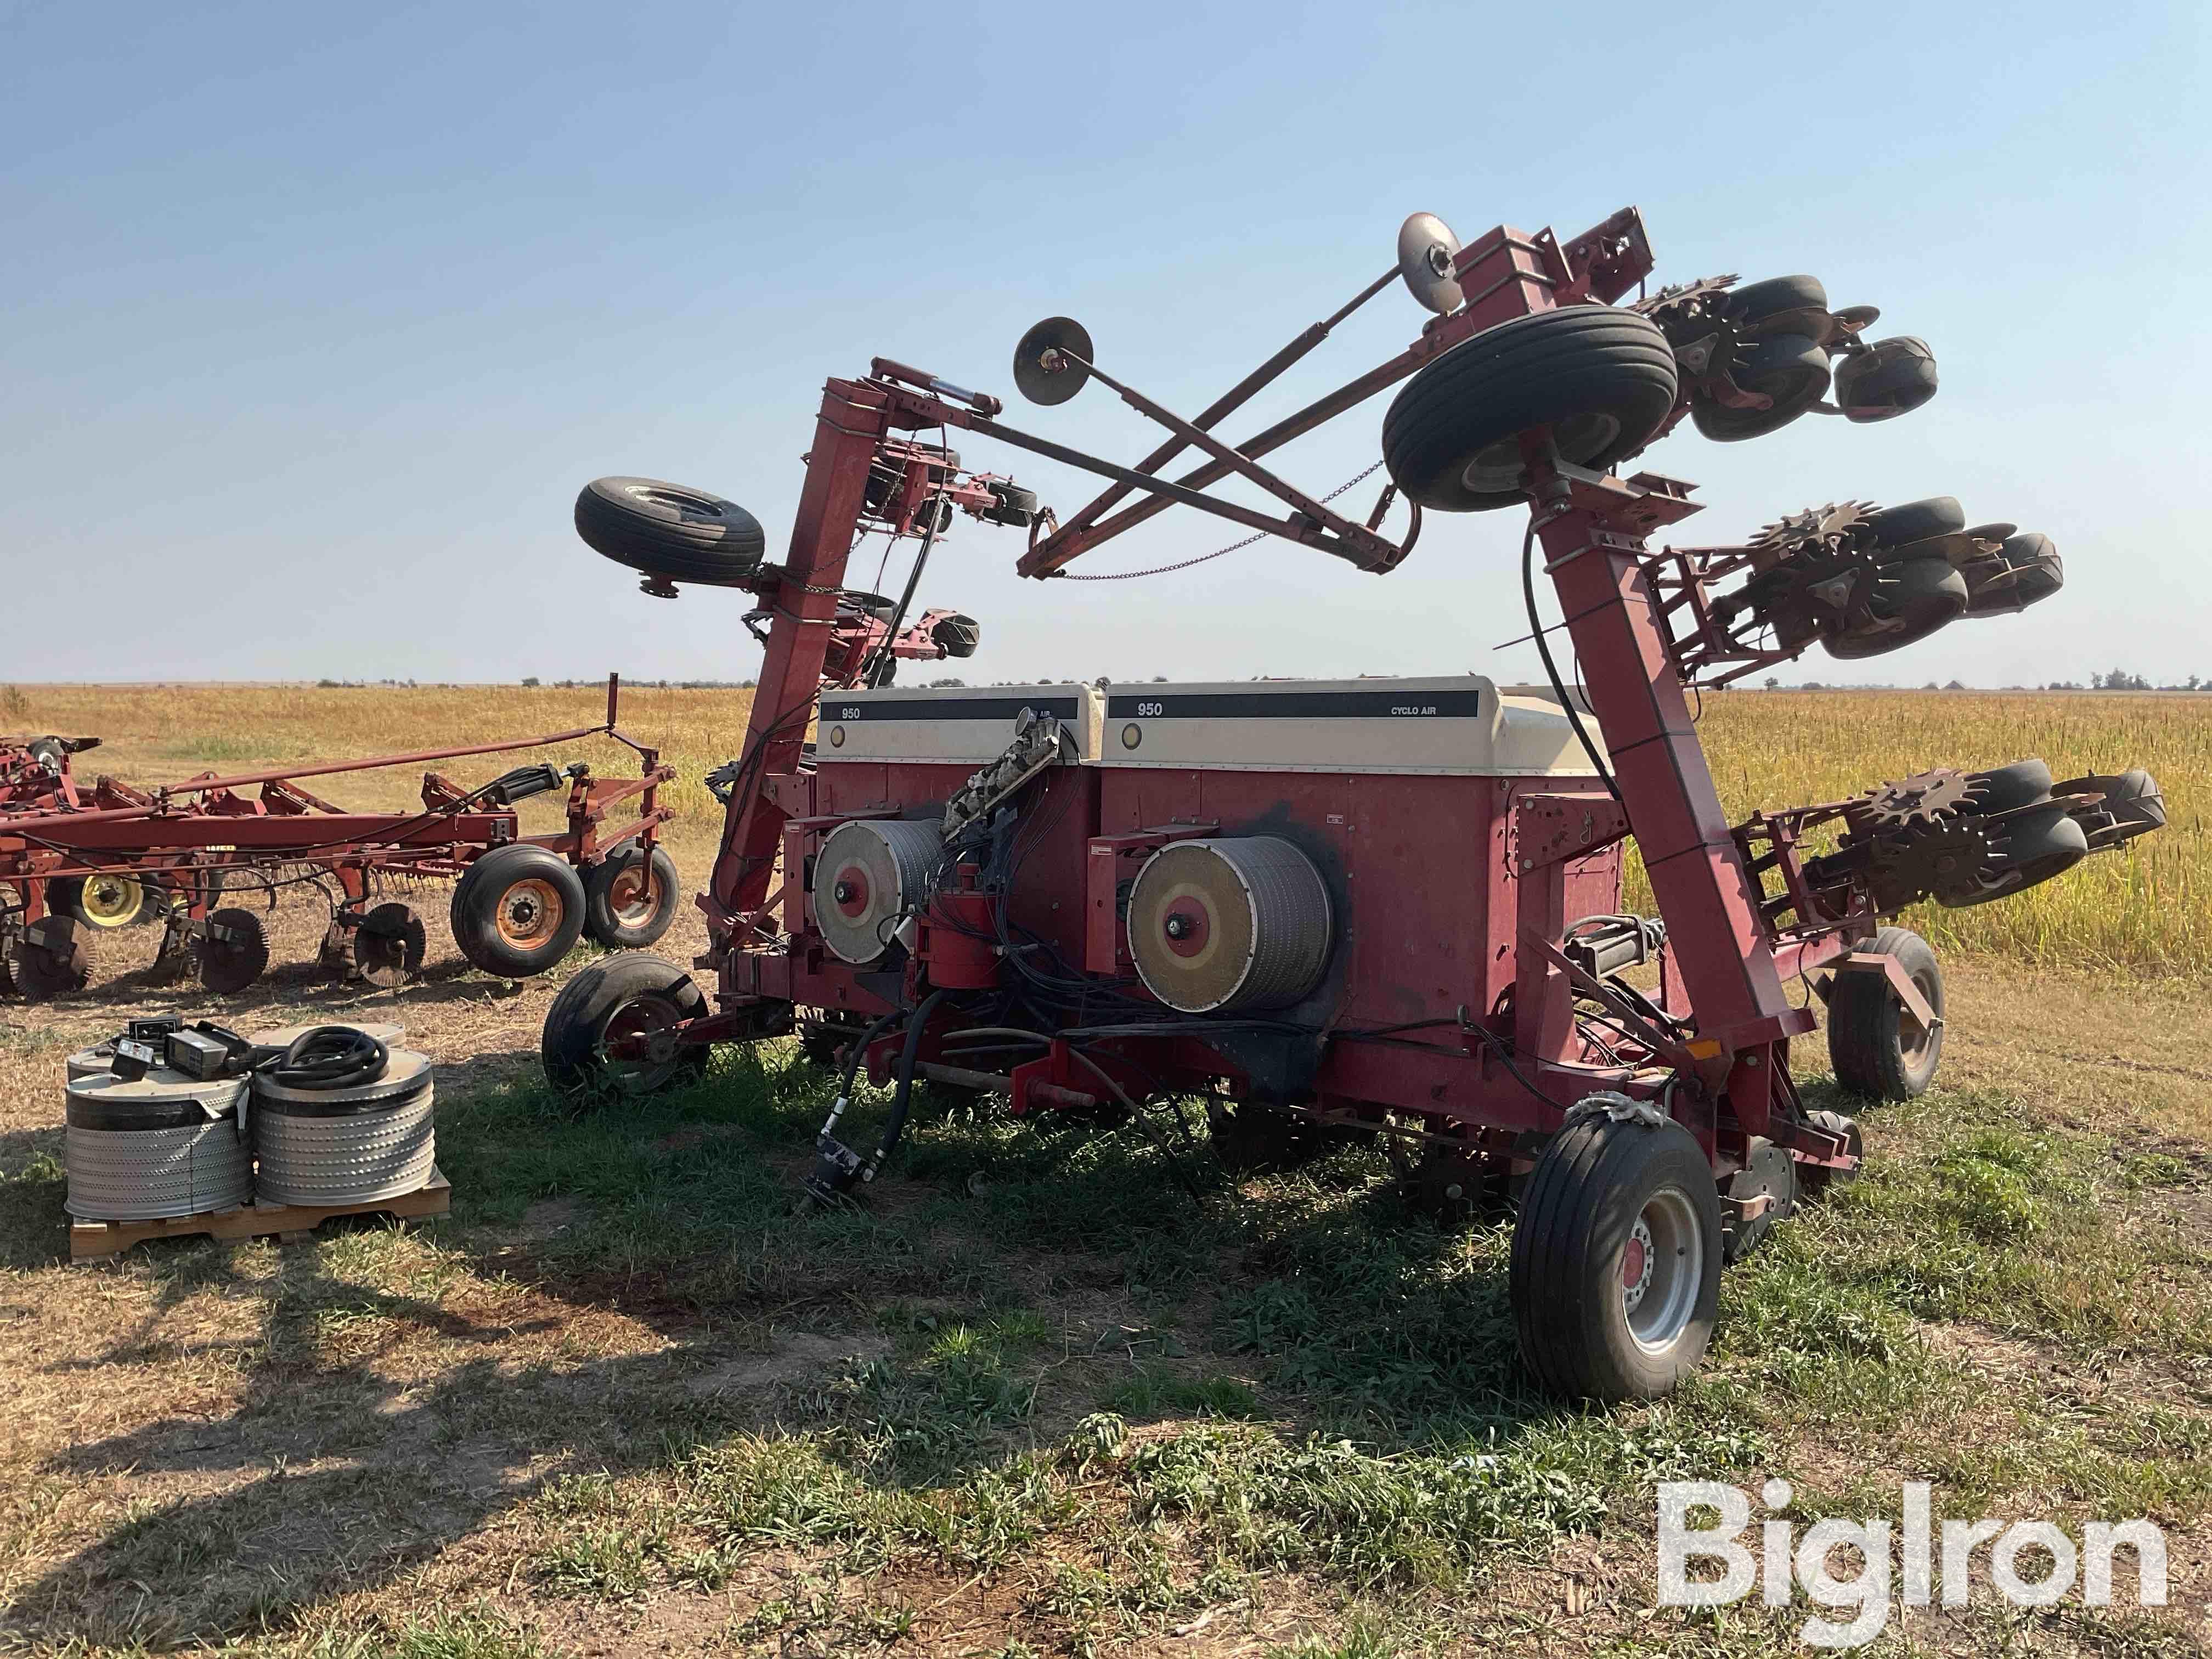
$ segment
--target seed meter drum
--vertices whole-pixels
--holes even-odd
[[[858,965],[877,962],[889,948],[890,930],[925,895],[931,872],[943,852],[943,842],[936,823],[908,820],[856,820],[839,826],[826,837],[816,859],[811,893],[817,927],[830,951],[842,961]]]
[[[1284,1008],[1305,998],[1320,981],[1334,941],[1332,908],[1327,887],[1311,861],[1293,844],[1276,836],[1191,840],[1165,846],[1146,862],[1131,889],[1127,915],[1128,945],[1139,977],[1151,992],[1172,1008],[1192,1013]]]
[[[253,1194],[250,1149],[240,1129],[239,1109],[247,1087],[240,1079],[198,1082],[171,1073],[153,1073],[130,1082],[105,1073],[73,1079],[67,1086],[64,1151],[68,1213],[81,1219],[122,1221],[185,1216],[245,1204]]]
[[[356,1205],[416,1191],[430,1180],[434,1156],[433,1073],[428,1057],[406,1050],[392,1050],[383,1075],[374,1082],[333,1090],[313,1090],[277,1085],[264,1075],[255,1077],[250,1105],[251,1138],[259,1161],[258,1196],[270,1202],[311,1206]]]

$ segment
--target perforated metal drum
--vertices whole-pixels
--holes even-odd
[[[237,1109],[247,1089],[243,1079],[201,1083],[165,1073],[128,1082],[103,1073],[74,1079],[67,1088],[64,1148],[68,1213],[81,1219],[119,1221],[186,1216],[244,1204],[253,1195],[250,1151],[240,1131]]]
[[[290,1088],[256,1076],[250,1108],[252,1139],[259,1160],[258,1191],[263,1201],[310,1206],[355,1205],[415,1191],[428,1182],[434,1158],[433,1075],[428,1057],[410,1051],[393,1050],[384,1076],[374,1083],[329,1091]]]
[[[890,947],[890,932],[903,912],[922,897],[930,872],[942,854],[942,841],[935,821],[857,820],[840,825],[826,837],[816,859],[811,895],[817,926],[830,951],[845,962],[861,966],[878,960]]]
[[[1164,847],[1146,863],[1132,887],[1127,914],[1129,948],[1142,982],[1166,1005],[1187,1012],[1279,1008],[1300,1001],[1319,984],[1333,944],[1333,920],[1327,887],[1311,861],[1291,842],[1276,836],[1189,840]]]

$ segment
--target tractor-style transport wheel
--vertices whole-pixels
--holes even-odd
[[[1687,1129],[1649,1106],[1612,1108],[1593,1104],[1551,1139],[1531,1174],[1513,1235],[1508,1285],[1523,1360],[1548,1392],[1606,1403],[1658,1398],[1673,1390],[1701,1361],[1713,1330],[1723,1249],[1723,1217],[1708,1158]]]
[[[57,878],[47,886],[46,901],[50,910],[72,917],[95,931],[106,932],[142,925],[160,918],[166,909],[164,891],[156,878],[112,871],[82,877]]]
[[[539,974],[563,959],[581,935],[586,916],[586,896],[581,880],[566,860],[541,846],[516,843],[487,851],[470,865],[455,885],[449,916],[454,939],[465,957],[480,969],[510,980]]]
[[[589,1097],[642,1096],[690,1081],[704,1071],[709,1057],[706,1045],[688,1046],[659,1060],[617,1058],[605,1052],[610,1039],[641,1036],[706,1015],[707,1000],[687,973],[660,958],[643,953],[623,953],[592,963],[570,978],[548,1011],[541,1037],[541,1058],[548,1079],[562,1093]]]

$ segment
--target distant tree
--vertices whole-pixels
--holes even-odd
[[[2149,683],[2142,677],[2118,667],[2104,674],[2093,674],[2090,689],[2116,691],[2136,691],[2151,690]]]
[[[1779,689],[1779,680],[1774,677],[1768,677],[1764,682],[1764,689],[1770,690]]]
[[[927,682],[927,685],[930,689],[965,687],[966,683],[963,679],[956,678],[944,678]]]
[[[1168,682],[1168,677],[1162,675],[1157,675],[1153,677],[1152,683],[1157,684],[1164,684]]]
[[[528,689],[538,689],[541,684],[538,677],[525,677],[520,683],[522,686]]]

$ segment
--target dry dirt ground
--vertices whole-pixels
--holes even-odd
[[[294,901],[276,915],[276,970],[227,1002],[143,981],[150,933],[106,943],[100,977],[80,999],[0,1012],[0,1644],[55,1653],[236,1644],[261,1652],[443,1656],[628,1653],[1759,1653],[1790,1648],[1808,1607],[1688,1613],[1654,1608],[1653,1486],[1669,1478],[1795,1482],[1789,1517],[1896,1514],[1901,1480],[1934,1481],[1939,1516],[2154,1517],[2170,1537],[2172,1605],[2155,1613],[1972,1604],[1892,1620],[1876,1651],[2197,1653],[2212,1637],[2212,1019],[2199,991],[1953,966],[1944,1085],[1924,1101],[1869,1115],[1875,1169],[1729,1275],[1710,1368],[1680,1399],[1638,1412],[1563,1413],[1520,1382],[1504,1299],[1504,1228],[1446,1231],[1407,1210],[1382,1159],[1356,1149],[1297,1176],[1230,1186],[1175,1137],[1051,1135],[940,1102],[865,1212],[795,1217],[788,1196],[826,1098],[822,1078],[787,1048],[725,1056],[700,1087],[616,1115],[575,1115],[538,1087],[535,1038],[562,970],[523,985],[487,979],[453,957],[434,891],[429,972],[402,992],[364,994],[313,976],[319,914]],[[63,1055],[135,1013],[174,1009],[236,1024],[389,1018],[439,1063],[441,1160],[455,1188],[452,1218],[414,1231],[335,1224],[306,1244],[162,1243],[105,1266],[67,1266],[60,1150]],[[660,948],[681,962],[703,942],[689,915]]]

